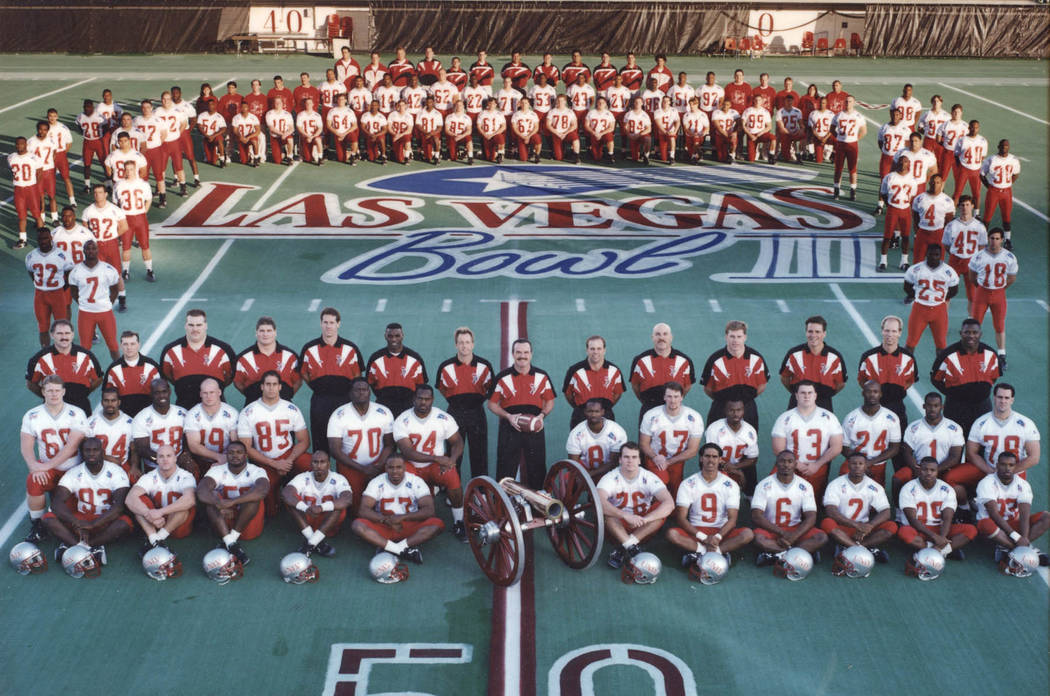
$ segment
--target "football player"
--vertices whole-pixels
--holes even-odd
[[[1001,451],[998,456],[995,471],[981,480],[977,487],[977,530],[996,545],[995,558],[998,562],[1011,549],[1021,546],[1032,546],[1031,542],[1044,534],[1050,526],[1050,513],[1043,511],[1032,514],[1031,507],[1033,499],[1032,489],[1026,480],[1015,474],[1018,461],[1017,455],[1010,451]],[[1040,565],[1046,566],[1050,560],[1045,552],[1039,552]]]
[[[262,468],[248,462],[248,453],[243,441],[233,441],[226,450],[227,463],[211,467],[198,484],[196,492],[197,499],[212,528],[221,538],[220,548],[224,548],[239,559],[242,565],[247,565],[251,560],[239,542],[240,538],[248,541],[256,538],[263,532],[265,513],[262,502],[267,496],[270,485],[267,474]]]
[[[960,425],[965,433],[969,433],[971,426],[982,415],[992,410],[990,395],[992,386],[1002,373],[995,350],[980,341],[982,335],[980,322],[972,318],[966,318],[962,323],[960,334],[961,340],[949,346],[939,354],[931,372],[931,384],[946,396],[944,414]]]
[[[30,250],[25,259],[25,267],[34,286],[34,297],[33,306],[38,328],[38,336],[41,347],[49,344],[49,329],[52,319],[70,319],[70,300],[65,277],[75,264],[69,252],[54,245],[51,231],[45,227],[38,227],[37,232],[37,248]]]
[[[332,557],[336,552],[327,539],[337,535],[353,500],[352,490],[346,478],[339,474],[330,471],[330,459],[324,450],[313,452],[310,471],[303,472],[294,477],[282,490],[282,499],[294,523],[304,538],[304,542],[298,548],[298,552],[310,555],[315,552],[326,557]]]
[[[174,384],[177,405],[187,409],[200,402],[200,388],[204,379],[213,378],[220,384],[220,397],[222,390],[232,382],[235,355],[231,347],[225,342],[208,335],[207,317],[205,311],[198,308],[191,308],[185,315],[185,336],[164,346],[160,354],[161,372]]]
[[[797,406],[781,414],[774,423],[771,433],[772,450],[779,453],[789,448],[797,458],[791,473],[796,471],[812,486],[813,497],[822,496],[828,476],[829,464],[842,452],[843,432],[840,422],[832,412],[817,405],[816,387],[810,380],[802,380],[796,387]]]
[[[95,437],[102,442],[105,460],[118,465],[129,475],[130,481],[134,470],[137,478],[137,454],[132,446],[132,417],[121,410],[122,402],[116,387],[102,387],[100,410],[88,419],[86,434],[91,437]]]
[[[852,95],[848,95],[845,100],[845,108],[837,113],[832,121],[832,129],[836,139],[834,151],[834,182],[833,197],[838,198],[840,194],[840,182],[844,163],[847,166],[850,180],[850,200],[856,200],[857,182],[857,166],[859,141],[864,138],[867,132],[866,120],[864,116],[854,109],[856,99]]]
[[[795,476],[797,461],[795,453],[789,450],[780,450],[776,458],[775,472],[758,483],[751,504],[751,515],[754,528],[754,542],[760,551],[755,560],[758,567],[772,565],[789,549],[796,546],[810,552],[819,563],[819,549],[827,543],[827,535],[815,526],[817,510],[813,487],[803,478]]]
[[[170,537],[185,538],[192,530],[196,509],[196,482],[191,474],[178,466],[175,450],[170,445],[162,445],[157,452],[157,468],[140,478],[131,488],[126,500],[128,510],[132,513],[146,537],[146,541],[138,553],[140,559],[151,549],[158,546],[167,547],[166,540]]]
[[[573,427],[568,437],[566,451],[569,458],[583,465],[595,482],[618,465],[620,449],[628,440],[626,432],[619,424],[605,417],[605,408],[601,399],[592,397],[586,403],[583,410],[586,419]]]
[[[725,417],[709,423],[704,438],[707,444],[714,444],[720,448],[722,455],[720,470],[745,490],[752,492],[757,481],[756,466],[759,453],[757,432],[753,426],[744,420],[745,412],[744,401],[737,399],[731,399],[725,403]]]
[[[641,403],[639,414],[639,423],[648,411],[664,404],[665,386],[670,380],[676,382],[683,387],[683,396],[688,393],[692,385],[696,380],[694,364],[690,357],[672,347],[673,336],[670,325],[661,322],[653,326],[651,338],[654,347],[634,357],[630,369],[630,380],[633,391]]]
[[[299,371],[299,359],[294,351],[278,342],[275,320],[268,316],[261,316],[256,323],[256,342],[239,353],[236,358],[233,379],[234,386],[245,395],[245,406],[259,399],[262,394],[261,385],[264,374],[268,371],[276,371],[280,382],[280,399],[291,400],[302,384],[302,378]]]
[[[150,392],[151,404],[138,413],[133,419],[132,432],[139,468],[134,474],[139,475],[156,467],[156,452],[160,446],[166,444],[172,447],[180,458],[180,464],[195,474],[196,469],[190,457],[182,457],[185,410],[178,406],[170,403],[170,386],[164,378],[157,377],[150,384]]]
[[[627,557],[633,557],[641,552],[641,544],[659,531],[664,522],[674,509],[674,501],[663,482],[652,473],[641,468],[641,447],[635,442],[626,442],[621,447],[618,467],[604,475],[597,485],[606,531],[615,543],[608,559],[608,565],[613,568],[621,568]]]
[[[924,417],[910,423],[904,434],[901,449],[901,459],[905,465],[894,474],[893,481],[894,500],[902,485],[918,475],[918,462],[927,457],[933,457],[938,463],[938,474],[947,477],[946,473],[961,462],[965,444],[965,435],[957,422],[943,416],[943,399],[937,391],[925,394],[923,405]]]
[[[371,392],[367,381],[362,377],[352,379],[349,391],[351,401],[338,408],[330,417],[327,427],[327,450],[336,461],[338,472],[348,479],[354,494],[353,508],[358,509],[361,495],[369,481],[383,472],[386,460],[395,449],[392,435],[393,417],[387,408],[370,400]]]
[[[221,400],[221,389],[219,384],[214,378],[207,378],[200,385],[200,402],[189,410],[184,420],[184,432],[187,448],[197,464],[199,471],[204,470],[215,464],[222,464],[226,462],[225,452],[230,443],[237,439],[238,410]]]
[[[901,423],[896,414],[881,405],[882,390],[880,384],[872,379],[862,385],[863,404],[849,413],[842,422],[843,432],[843,454],[847,457],[838,474],[843,475],[848,474],[849,458],[856,453],[865,457],[868,469],[864,472],[881,486],[885,486],[885,475],[886,463],[896,457],[900,449],[901,437]]]
[[[375,392],[377,402],[389,409],[392,414],[400,414],[412,407],[415,387],[428,382],[428,376],[422,356],[415,351],[403,345],[404,329],[400,323],[389,323],[384,330],[385,347],[374,352],[367,361],[365,371],[369,384]]]
[[[948,317],[948,303],[959,291],[959,277],[955,270],[942,261],[943,250],[939,242],[927,246],[925,260],[908,268],[904,275],[905,302],[912,302],[912,307],[909,317],[906,347],[910,350],[914,351],[926,327],[930,327],[937,352],[941,352],[947,347]]]
[[[781,364],[780,375],[782,384],[791,394],[788,404],[789,409],[794,408],[797,402],[795,394],[798,384],[804,380],[812,381],[817,391],[817,405],[829,411],[833,411],[832,400],[833,396],[844,388],[847,378],[844,358],[838,350],[826,344],[827,322],[821,315],[808,317],[805,321],[806,342],[793,347],[786,352]]]
[[[310,427],[313,451],[327,449],[327,426],[333,412],[345,402],[353,380],[363,373],[363,365],[360,350],[356,344],[340,335],[341,315],[335,307],[324,307],[320,315],[320,336],[306,343],[301,350],[299,356],[302,378],[312,391],[310,402]]]
[[[668,382],[664,388],[664,404],[646,412],[642,418],[639,442],[646,459],[645,468],[655,474],[669,489],[675,496],[683,478],[684,464],[698,453],[704,431],[703,420],[699,413],[691,408],[683,405],[684,391],[678,382]]]
[[[894,537],[899,526],[891,520],[891,509],[884,487],[879,479],[874,480],[866,474],[871,470],[870,460],[862,451],[853,451],[847,457],[845,467],[847,472],[833,480],[828,486],[823,497],[823,504],[826,517],[819,526],[837,545],[835,556],[839,555],[840,549],[860,544],[868,548],[879,563],[887,563],[890,557],[880,547]]]
[[[84,260],[73,267],[67,277],[71,297],[78,305],[78,329],[81,344],[90,345],[97,328],[101,334],[109,350],[111,359],[116,360],[120,354],[116,332],[116,321],[112,308],[118,294],[121,277],[117,268],[99,259],[99,246],[93,239],[83,244]]]
[[[938,463],[934,457],[924,457],[919,463],[918,477],[905,484],[900,493],[898,516],[899,528],[897,534],[899,539],[914,550],[932,547],[951,560],[965,560],[965,554],[960,550],[977,536],[977,528],[969,524],[959,524],[953,522],[957,506],[957,498],[952,486],[938,478]]]
[[[997,356],[1001,370],[1005,371],[1007,363],[1006,353],[1005,321],[1007,310],[1006,290],[1016,281],[1018,270],[1018,262],[1015,255],[1004,248],[1004,231],[999,228],[992,228],[987,234],[988,245],[976,253],[970,260],[967,272],[969,282],[974,286],[976,291],[970,315],[981,323],[987,309],[991,309],[997,349]]]
[[[994,473],[998,455],[1005,450],[1015,454],[1018,460],[1014,470],[1022,477],[1026,477],[1025,472],[1038,464],[1040,457],[1040,434],[1033,420],[1013,410],[1015,390],[1011,384],[1000,382],[993,389],[993,410],[976,420],[967,437],[966,462],[986,474]]]
[[[51,327],[50,334],[51,344],[44,347],[30,358],[25,376],[27,389],[38,397],[43,397],[42,380],[47,376],[53,374],[60,377],[65,389],[64,393],[66,402],[79,408],[87,413],[92,411],[88,396],[103,382],[103,372],[96,358],[87,350],[73,343],[73,327],[68,319],[56,319]]]

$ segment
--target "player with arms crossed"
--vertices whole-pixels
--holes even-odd
[[[245,445],[239,440],[230,444],[226,451],[227,463],[210,468],[197,486],[196,497],[212,528],[220,537],[221,541],[217,548],[224,548],[238,559],[242,565],[248,565],[250,559],[240,543],[240,539],[249,540],[257,538],[263,531],[265,518],[263,501],[267,496],[270,486],[268,476],[262,468],[248,462],[248,455]]]
[[[825,545],[828,538],[825,533],[816,527],[817,508],[812,486],[804,479],[795,475],[797,460],[795,454],[789,450],[781,450],[776,457],[775,472],[758,483],[751,504],[751,516],[754,527],[754,543],[759,550],[755,564],[760,567],[772,565],[790,549],[796,546],[807,551],[819,562],[819,549]]]
[[[882,390],[880,384],[872,379],[862,385],[863,404],[849,413],[843,421],[843,452],[847,458],[839,472],[841,476],[848,473],[848,457],[857,454],[864,456],[867,466],[865,474],[878,483],[880,487],[884,487],[886,463],[896,457],[900,449],[901,437],[901,423],[896,414],[881,405]]]
[[[865,546],[879,563],[887,563],[889,559],[888,553],[880,548],[897,534],[898,525],[891,520],[891,509],[883,485],[866,474],[870,469],[869,461],[863,452],[855,451],[849,454],[844,466],[846,473],[833,480],[828,486],[822,499],[826,517],[819,526],[836,544],[836,558],[842,549],[857,545]]]
[[[352,524],[353,531],[372,546],[418,564],[423,562],[420,546],[442,532],[446,525],[435,516],[434,501],[427,483],[417,476],[407,471],[405,460],[395,454],[387,458],[384,465],[385,473],[372,479],[364,490],[358,517]]]
[[[572,428],[568,437],[566,450],[568,457],[584,466],[594,481],[598,481],[607,473],[618,466],[621,446],[629,440],[626,432],[619,424],[605,417],[605,408],[601,399],[592,397],[585,404],[583,410],[585,419]]]
[[[755,468],[759,454],[758,437],[755,428],[745,421],[745,403],[738,399],[731,399],[725,403],[725,417],[714,421],[709,424],[704,438],[707,443],[717,445],[722,453],[720,470],[745,490],[753,491],[757,480]]]
[[[166,540],[170,537],[185,538],[191,533],[196,511],[196,482],[191,473],[177,466],[174,448],[164,444],[157,451],[157,468],[140,478],[131,488],[126,500],[127,506],[147,538],[138,553],[140,559],[151,549],[159,546],[167,548]]]
[[[615,545],[608,558],[608,566],[621,569],[627,557],[633,557],[641,553],[641,544],[659,531],[665,520],[674,511],[674,500],[664,484],[652,473],[641,468],[641,448],[636,442],[626,442],[621,447],[618,467],[610,471],[599,480],[597,487],[607,534],[612,537]]]
[[[30,251],[25,258],[25,267],[34,286],[34,314],[37,320],[39,341],[41,346],[47,346],[49,342],[49,330],[52,320],[68,320],[70,316],[70,297],[67,287],[67,276],[74,266],[74,262],[69,254],[54,245],[51,232],[45,227],[39,227],[37,231],[37,248]]]
[[[295,525],[304,538],[304,542],[299,546],[298,551],[307,555],[317,553],[325,557],[335,556],[335,548],[326,540],[337,535],[353,500],[352,490],[346,478],[339,474],[330,471],[330,460],[327,453],[322,450],[312,453],[310,471],[303,472],[294,477],[282,490],[282,499]]]
[[[797,460],[792,466],[792,474],[796,470],[812,487],[814,496],[822,495],[827,481],[829,465],[842,451],[843,431],[840,423],[833,413],[817,405],[815,383],[803,379],[796,387],[797,406],[781,414],[774,423],[771,433],[772,450],[776,452],[791,451]]]

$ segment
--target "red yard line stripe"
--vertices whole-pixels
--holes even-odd
[[[493,600],[487,694],[491,696],[504,696],[504,656],[506,648],[505,638],[506,602],[506,589],[496,585],[493,590]]]
[[[536,677],[537,668],[536,653],[536,628],[535,605],[534,548],[531,533],[525,539],[524,572],[521,581],[520,595],[521,599],[520,638],[521,647],[520,654],[520,668],[519,687],[521,696],[535,696],[537,692]]]

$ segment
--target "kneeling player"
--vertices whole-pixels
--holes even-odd
[[[489,161],[499,164],[503,161],[505,151],[507,124],[506,118],[498,109],[498,101],[494,98],[489,98],[485,103],[484,109],[478,116],[476,120],[477,127],[480,134],[484,157]]]
[[[899,539],[916,551],[928,547],[933,547],[952,560],[964,560],[966,555],[960,550],[977,536],[977,528],[969,524],[954,524],[953,520],[957,506],[957,498],[952,486],[937,478],[938,468],[937,460],[929,456],[923,458],[919,464],[918,478],[910,481],[902,488],[899,499],[898,519],[900,526],[897,535]]]
[[[465,153],[467,164],[473,164],[473,140],[472,136],[473,124],[471,117],[466,112],[463,100],[457,98],[453,107],[453,112],[444,118],[444,124],[448,156],[451,161],[456,161],[459,156],[458,152],[461,147],[465,148]]]
[[[1032,546],[1031,542],[1044,534],[1050,526],[1050,515],[1045,510],[1032,515],[1031,508],[1033,493],[1030,483],[1014,473],[1018,463],[1017,455],[1009,451],[1003,451],[998,456],[996,470],[981,480],[977,487],[977,530],[996,544],[995,559],[999,562],[1009,550],[1019,546]],[[1046,553],[1040,552],[1040,564],[1046,566],[1050,560]]]
[[[127,498],[127,506],[148,539],[138,553],[140,558],[157,545],[166,546],[167,537],[184,538],[190,534],[195,516],[196,498],[195,494],[196,482],[192,474],[177,466],[177,457],[174,449],[168,445],[162,445],[157,452],[157,467],[140,478],[131,489]]]
[[[815,526],[817,509],[813,489],[809,482],[794,473],[798,462],[796,456],[791,450],[783,450],[777,455],[774,473],[758,483],[751,504],[751,513],[754,526],[754,543],[761,550],[756,559],[756,565],[763,566],[771,565],[789,549],[797,546],[813,554],[815,560],[819,562],[818,550],[827,542],[827,535]]]
[[[435,515],[433,498],[426,482],[414,474],[407,472],[405,460],[397,455],[387,458],[385,465],[385,473],[371,480],[364,491],[358,517],[352,524],[353,531],[364,540],[376,547],[417,563],[422,564],[422,554],[419,546],[442,532],[446,526]]]
[[[645,164],[649,164],[649,155],[652,144],[652,121],[649,115],[643,108],[643,102],[641,97],[634,97],[632,101],[632,109],[623,116],[622,128],[626,135],[631,157],[635,162],[639,161]]]
[[[614,155],[615,140],[614,131],[618,120],[615,114],[609,110],[608,101],[605,96],[599,96],[596,100],[594,109],[590,110],[587,114],[584,121],[584,130],[588,136],[592,158],[596,162],[601,160],[603,151],[607,161],[612,164],[615,160]]]
[[[898,525],[891,520],[890,505],[883,486],[868,476],[869,462],[862,451],[855,451],[848,456],[846,464],[848,471],[831,482],[826,489],[823,500],[826,516],[819,526],[838,546],[844,548],[856,545],[862,545],[869,548],[878,563],[886,563],[889,559],[888,554],[880,548],[897,533]]]
[[[578,164],[580,160],[579,126],[576,115],[568,106],[568,101],[566,95],[559,95],[556,100],[556,106],[547,114],[546,127],[551,137],[553,159],[561,162],[564,158],[565,145],[569,146],[574,155],[574,162]]]
[[[196,493],[198,501],[213,529],[223,539],[219,548],[225,548],[245,565],[251,561],[239,543],[239,539],[251,540],[260,536],[264,525],[264,508],[263,501],[269,492],[270,484],[266,472],[260,467],[249,463],[247,449],[241,441],[234,441],[227,447],[225,464],[212,466],[206,473],[198,485]]]
[[[597,487],[603,513],[606,532],[619,545],[609,554],[608,565],[613,568],[621,568],[627,555],[634,557],[641,551],[640,544],[656,533],[674,509],[674,502],[664,483],[653,473],[641,468],[641,448],[637,443],[627,442],[621,446],[618,468],[609,472],[598,482]]]
[[[708,552],[721,553],[731,563],[731,552],[751,542],[755,538],[752,530],[745,527],[737,527],[740,497],[740,489],[737,483],[718,470],[722,460],[721,448],[713,443],[707,443],[700,450],[700,472],[687,478],[678,489],[676,502],[675,517],[678,526],[668,530],[667,537],[670,542],[686,551],[682,561],[683,566],[695,564],[701,555]]]
[[[359,156],[358,146],[359,134],[356,116],[347,104],[346,94],[341,93],[336,96],[336,106],[328,111],[326,118],[326,127],[331,134],[337,160],[346,163],[353,165]]]
[[[334,556],[335,550],[325,538],[337,535],[352,501],[352,491],[347,479],[339,474],[330,471],[330,461],[327,453],[322,450],[314,453],[311,459],[311,470],[297,475],[283,489],[282,498],[294,522],[305,540],[297,551],[310,555],[315,552],[326,557]]]
[[[44,527],[60,541],[54,556],[58,562],[68,547],[77,544],[89,547],[97,562],[102,565],[106,564],[105,544],[117,539],[132,529],[131,519],[125,514],[125,500],[130,484],[126,473],[119,466],[104,460],[102,442],[97,438],[90,437],[83,440],[80,446],[82,462],[64,473],[53,494],[51,511],[42,516]]]

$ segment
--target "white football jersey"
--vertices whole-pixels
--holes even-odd
[[[41,291],[51,291],[60,290],[65,287],[65,274],[73,269],[74,263],[67,252],[56,246],[50,252],[44,253],[38,248],[34,248],[26,255],[25,262],[26,269],[32,274],[34,289]]]
[[[182,454],[183,446],[183,427],[186,413],[184,409],[174,404],[170,404],[167,414],[159,414],[151,404],[137,414],[133,419],[132,432],[133,438],[148,437],[150,450],[155,455],[161,445],[170,445],[175,451],[176,455]]]
[[[917,477],[904,485],[899,495],[898,521],[905,526],[909,524],[903,509],[908,508],[914,509],[917,519],[923,524],[932,529],[938,528],[942,522],[941,517],[943,509],[957,509],[957,498],[952,486],[937,478],[931,490],[926,489]]]
[[[69,129],[63,123],[58,122],[49,126],[48,138],[54,142],[56,153],[67,152],[72,144],[72,135]]]
[[[988,412],[974,422],[967,439],[980,444],[984,447],[983,455],[987,464],[994,472],[999,454],[1004,451],[1012,452],[1021,461],[1029,455],[1025,443],[1040,441],[1040,434],[1033,420],[1014,411],[1006,420],[1000,420],[994,416],[994,412]]]
[[[151,207],[153,194],[150,185],[142,178],[135,180],[118,180],[113,187],[113,199],[124,211],[127,216],[146,215]]]
[[[960,218],[956,217],[946,225],[942,239],[942,245],[949,250],[952,256],[963,259],[970,259],[981,249],[987,245],[987,234],[986,227],[980,219],[975,217],[968,221],[964,221]]]
[[[203,404],[198,403],[187,412],[184,421],[184,431],[187,435],[192,432],[199,434],[200,442],[209,450],[223,454],[237,432],[239,411],[227,403],[221,403],[218,409],[214,415],[209,415],[205,410]]]
[[[772,118],[770,112],[764,108],[757,107],[753,107],[746,108],[741,115],[741,121],[743,130],[749,135],[756,136],[772,130]]]
[[[834,118],[834,112],[827,110],[814,109],[809,115],[807,122],[813,135],[819,138],[823,138],[827,136],[831,133],[831,125]]]
[[[46,136],[42,139],[32,135],[27,141],[27,146],[28,152],[37,157],[40,161],[44,170],[54,170],[54,159],[53,155],[55,148],[54,141]]]
[[[947,301],[947,294],[950,288],[958,286],[959,282],[958,273],[948,263],[942,262],[935,268],[931,268],[925,260],[909,266],[904,275],[905,282],[914,285],[916,304],[933,307],[943,304]]]
[[[120,489],[130,487],[129,478],[122,468],[110,462],[103,462],[102,468],[97,475],[93,475],[85,464],[80,464],[67,471],[61,478],[58,485],[72,493],[76,500],[76,509],[78,513],[99,516],[111,509],[113,493]]]
[[[105,261],[97,261],[94,267],[89,268],[84,262],[75,265],[69,274],[68,279],[68,285],[78,287],[78,299],[77,303],[80,310],[93,313],[102,313],[111,311],[113,306],[110,296],[110,287],[120,283],[120,273]]]
[[[330,131],[339,136],[343,136],[353,131],[357,130],[357,119],[353,111],[348,107],[334,107],[328,113],[326,119],[326,125]]]
[[[665,484],[653,473],[645,469],[640,469],[637,476],[632,480],[628,480],[617,467],[608,472],[599,480],[597,487],[600,495],[605,495],[607,500],[617,508],[622,510],[630,508],[635,515],[644,516],[655,506],[654,501],[661,490],[667,491]]]
[[[365,414],[361,415],[351,403],[344,404],[333,413],[328,423],[327,438],[341,438],[341,451],[359,464],[368,465],[376,461],[382,449],[384,435],[393,433],[393,417],[388,409],[374,402],[370,402]]]
[[[662,456],[669,457],[676,455],[686,450],[691,439],[703,437],[703,420],[699,413],[690,407],[682,406],[678,415],[673,417],[668,414],[665,406],[658,406],[646,412],[640,424],[640,433],[651,437],[651,448]]]
[[[197,128],[206,136],[212,136],[228,126],[222,114],[218,112],[212,113],[208,112],[204,112],[197,118]],[[287,112],[283,112],[288,118],[288,123],[291,124],[291,115]],[[273,126],[270,126],[271,132],[275,132]],[[270,122],[268,113],[267,118],[268,125]]]
[[[912,450],[916,463],[929,456],[937,460],[939,464],[943,463],[947,457],[952,447],[965,447],[965,440],[961,426],[951,419],[942,417],[936,426],[931,425],[923,418],[913,421],[904,433],[903,440]]]
[[[126,220],[126,215],[120,207],[106,200],[104,206],[100,207],[93,203],[85,207],[82,217],[84,224],[94,235],[98,242],[116,241],[120,238],[119,223]]]
[[[43,163],[34,155],[28,151],[24,154],[13,153],[8,155],[7,161],[12,173],[13,185],[16,187],[31,187],[36,186],[38,178],[37,171],[43,168]]]
[[[73,264],[80,263],[83,259],[83,245],[88,241],[95,239],[94,235],[83,225],[76,223],[72,229],[66,229],[63,224],[52,229],[52,237],[54,246],[65,252]]]
[[[980,135],[973,136],[963,135],[957,141],[954,148],[954,152],[958,161],[964,168],[976,171],[980,170],[988,151],[988,143],[984,136]]]
[[[579,423],[572,429],[568,437],[566,447],[567,454],[579,456],[584,467],[590,470],[598,469],[610,463],[611,459],[611,454],[619,452],[623,444],[629,440],[624,428],[612,420],[604,419],[602,428],[598,433],[594,433],[590,428],[586,420]]]
[[[484,102],[493,96],[490,86],[479,86],[475,87],[466,87],[461,94],[465,104],[465,111],[469,114],[477,114],[482,111]]]
[[[409,86],[401,89],[401,98],[407,105],[409,113],[416,115],[422,111],[427,94],[427,89],[421,86],[414,88]],[[440,109],[435,102],[435,107]]]
[[[976,490],[977,512],[977,521],[990,517],[985,506],[989,502],[996,502],[999,515],[1008,521],[1019,519],[1020,511],[1018,505],[1026,503],[1030,505],[1033,500],[1033,491],[1030,484],[1024,479],[1019,476],[1015,475],[1009,484],[1003,484],[996,474],[992,473],[983,478],[978,484]]]
[[[707,113],[701,110],[694,111],[688,110],[682,116],[682,120],[683,128],[686,134],[695,137],[699,137],[709,132],[710,128],[710,121]]]
[[[572,110],[568,108],[558,108],[556,107],[548,113],[546,121],[547,128],[556,136],[563,139],[569,132],[577,130],[578,124],[576,116]]]
[[[681,125],[681,118],[679,112],[673,108],[666,109],[660,108],[655,110],[652,117],[654,125],[658,127],[660,131],[670,136],[676,135]]]
[[[859,141],[860,130],[864,122],[864,117],[857,111],[849,112],[845,111],[841,111],[832,118],[832,129],[838,142],[850,143]]]
[[[710,112],[718,108],[724,99],[724,89],[719,85],[709,85],[705,84],[696,89],[696,94],[699,100],[700,109],[706,112]]]
[[[97,437],[102,443],[105,456],[117,458],[120,464],[126,464],[133,440],[132,431],[133,418],[121,411],[112,421],[108,419],[99,412],[88,419],[86,435],[90,437]]]
[[[484,137],[489,138],[493,137],[506,129],[506,119],[502,113],[498,111],[485,110],[478,115],[477,120],[477,126],[479,131]]]
[[[386,474],[382,474],[372,479],[367,485],[362,495],[375,501],[375,511],[385,515],[389,514],[400,515],[417,512],[419,508],[418,502],[431,494],[428,484],[420,477],[407,471],[401,483],[395,486]]]
[[[238,438],[251,441],[253,448],[271,459],[279,458],[291,450],[295,442],[294,433],[306,429],[306,424],[300,409],[289,401],[280,398],[275,405],[267,405],[262,399],[258,399],[245,407],[239,414],[236,429]]]
[[[932,168],[937,167],[937,158],[933,153],[923,147],[918,152],[914,152],[909,149],[903,149],[897,152],[894,156],[894,164],[902,159],[907,161],[905,168],[904,173],[909,175],[919,184],[925,184],[929,178]]]
[[[924,112],[917,122],[916,131],[922,133],[926,139],[935,140],[940,127],[945,123],[949,121],[951,117],[950,113],[944,110],[935,111],[931,109]]]
[[[132,149],[125,153],[121,150],[117,149],[111,152],[106,158],[104,163],[106,168],[110,169],[112,173],[112,182],[118,182],[124,180],[125,176],[125,172],[128,167],[134,167],[140,172],[148,167],[147,159],[137,149]]]
[[[883,155],[893,156],[905,147],[908,141],[908,137],[912,131],[909,125],[899,121],[897,124],[887,123],[883,124],[879,129],[877,138],[880,145],[880,149]]]
[[[143,150],[151,150],[161,146],[164,141],[163,131],[166,127],[166,124],[162,123],[154,116],[147,118],[139,114],[133,120],[133,127],[145,136],[140,142]]]
[[[231,119],[231,128],[241,137],[248,137],[255,131],[261,127],[258,117],[251,113],[244,115],[239,113]]]
[[[912,209],[918,215],[919,229],[933,231],[944,230],[946,216],[955,214],[955,205],[953,199],[947,194],[943,192],[935,196],[928,190],[915,197],[912,204]]]
[[[1004,289],[1008,280],[1008,276],[1018,274],[1019,266],[1016,256],[1011,252],[1002,248],[998,254],[993,254],[985,247],[976,253],[970,260],[968,268],[976,274],[977,284],[984,288],[992,290]]]
[[[532,100],[534,110],[540,113],[546,113],[551,110],[556,102],[557,93],[555,88],[549,85],[544,86],[534,85],[529,92],[530,99]]]
[[[421,419],[410,409],[401,414],[393,423],[392,430],[395,442],[408,438],[413,448],[420,452],[434,456],[444,456],[447,451],[446,441],[460,430],[455,419],[442,410],[433,406],[427,416]],[[430,466],[433,462],[413,462],[412,466],[419,468]]]
[[[694,88],[688,84],[684,85],[676,84],[671,87],[667,93],[671,100],[672,105],[682,116],[688,109],[688,104],[690,99],[697,95]]]
[[[270,109],[264,116],[267,128],[272,137],[283,136],[285,137],[290,136],[294,133],[294,115],[290,112],[284,109],[279,111],[275,109]],[[210,134],[212,134],[223,126],[217,123],[218,128]]]
[[[299,133],[303,134],[305,137],[310,138],[316,137],[322,134],[324,129],[324,123],[320,114],[316,112],[308,112],[304,111],[297,114],[296,119],[296,127]]]
[[[722,456],[727,464],[736,464],[745,458],[757,458],[759,453],[757,433],[753,427],[745,421],[741,421],[739,429],[735,431],[729,426],[726,419],[722,418],[710,424],[705,432],[704,438],[706,443],[715,443],[722,451]]]
[[[451,113],[445,119],[445,133],[455,138],[460,138],[470,134],[473,128],[473,124],[470,116],[466,113]]]
[[[782,413],[775,422],[771,432],[772,437],[785,437],[787,448],[791,449],[799,460],[811,462],[818,460],[830,447],[830,441],[833,436],[844,434],[840,423],[833,413],[817,406],[808,419],[803,417],[797,408]]]
[[[596,93],[593,87],[586,83],[582,85],[572,84],[567,88],[566,93],[571,108],[575,111],[585,111],[593,108],[596,98]]]
[[[898,96],[892,100],[890,107],[893,110],[899,110],[901,113],[901,123],[906,125],[911,129],[917,122],[922,109],[922,103],[914,96],[906,99],[902,96]]]
[[[785,485],[773,474],[760,481],[757,485],[751,503],[751,510],[762,510],[767,520],[780,527],[794,526],[801,523],[803,513],[817,510],[813,488],[802,476],[795,475],[790,483]]]
[[[221,498],[230,500],[238,498],[248,492],[257,481],[261,479],[268,480],[267,474],[263,468],[247,462],[242,470],[236,474],[231,471],[228,464],[212,466],[203,476],[215,482],[215,490]]]
[[[824,494],[823,502],[824,508],[835,507],[846,518],[856,521],[867,522],[872,515],[872,510],[877,513],[889,508],[889,502],[884,488],[866,475],[859,484],[854,484],[847,475],[841,475],[828,484]]]
[[[161,106],[154,109],[154,117],[161,126],[161,137],[165,143],[178,141],[181,136],[181,132],[187,128],[188,124],[184,111],[178,109]]]
[[[68,440],[69,435],[73,432],[86,433],[87,429],[86,416],[80,408],[64,403],[58,415],[52,416],[45,404],[41,404],[24,413],[20,432],[33,436],[36,442],[38,459],[44,462],[56,456]],[[71,457],[56,467],[61,470],[67,470],[80,463],[79,452],[74,452]]]
[[[1020,162],[1017,157],[1012,154],[1002,156],[996,153],[986,157],[982,164],[980,174],[993,188],[1004,189],[1012,188],[1014,176],[1019,175],[1021,168]]]
[[[722,527],[727,522],[729,509],[739,510],[740,492],[739,485],[723,473],[717,473],[715,480],[708,482],[699,471],[685,479],[677,490],[676,505],[688,509],[688,522],[695,527]]]
[[[652,123],[649,114],[644,111],[630,111],[625,114],[622,121],[622,127],[623,131],[630,135],[640,135],[651,130]]]
[[[155,507],[159,508],[169,505],[178,499],[188,491],[196,489],[196,481],[191,473],[181,468],[177,467],[174,473],[167,480],[163,477],[159,469],[155,469],[145,474],[136,481],[135,486],[141,489],[152,501]]]
[[[916,181],[907,173],[902,174],[892,170],[882,178],[880,186],[880,193],[885,199],[889,206],[895,208],[903,210],[910,210],[913,199],[917,191]]]
[[[344,493],[351,492],[351,487],[347,479],[338,473],[332,472],[322,481],[318,481],[311,470],[298,474],[287,485],[293,489],[296,493],[298,500],[309,505],[320,504],[324,502],[333,502]]]
[[[619,87],[611,86],[605,90],[603,94],[607,100],[610,111],[617,112],[623,112],[628,109],[633,95],[632,91],[628,88],[623,86]]]
[[[373,136],[377,136],[387,128],[387,119],[385,115],[381,113],[369,113],[362,114],[359,120],[360,127],[366,133]]]

